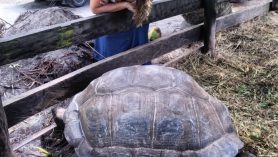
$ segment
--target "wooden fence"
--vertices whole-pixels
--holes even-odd
[[[215,46],[210,42],[215,36],[215,32],[223,30],[227,28],[241,23],[268,12],[274,4],[271,0],[253,0],[259,3],[256,5],[246,6],[244,9],[215,19],[215,8],[208,7],[204,7],[206,13],[205,20],[205,24],[194,25],[179,32],[161,38],[153,42],[129,50],[84,67],[66,75],[3,102],[4,108],[6,113],[9,126],[12,126],[52,105],[57,101],[61,101],[77,93],[83,89],[94,79],[106,72],[113,69],[124,66],[129,66],[138,64],[142,64],[178,48],[193,42],[205,40],[205,49],[213,48]],[[65,47],[92,39],[105,34],[127,30],[132,26],[131,14],[126,11],[113,14],[106,14],[84,18],[40,29],[27,33],[0,39],[0,65],[7,64],[25,58],[32,57],[37,54]],[[226,0],[163,0],[154,3],[152,12],[148,22],[153,22],[177,15],[187,13],[203,7],[205,3],[217,4]]]

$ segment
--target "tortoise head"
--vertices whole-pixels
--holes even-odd
[[[136,26],[141,26],[147,19],[148,21],[148,18],[150,14],[152,6],[152,0],[136,0],[137,12],[137,13],[135,17],[135,22]]]

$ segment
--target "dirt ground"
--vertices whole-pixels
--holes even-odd
[[[217,34],[217,51],[222,54],[223,58],[217,61],[212,59],[207,55],[193,54],[173,66],[190,74],[208,92],[214,96],[225,102],[228,106],[235,125],[236,130],[245,144],[244,149],[258,156],[278,156],[278,13],[271,12],[267,16],[263,16],[251,21],[232,28]]]
[[[15,35],[16,34],[29,32],[31,30],[37,29],[57,24],[62,23],[76,19],[80,18],[81,17],[76,15],[71,12],[71,11],[57,7],[51,7],[49,8],[40,10],[32,11],[27,11],[20,15],[16,20],[12,27],[5,32],[4,37],[7,36]]]
[[[32,58],[25,59],[6,65],[0,67],[0,77],[3,78],[0,82],[0,93],[4,93],[2,99],[3,101],[13,96],[18,95],[31,89],[57,78],[91,63],[93,57],[90,49],[83,46],[72,46],[67,48],[61,49],[46,53],[40,54]],[[32,30],[56,24],[65,22],[79,18],[80,17],[73,14],[73,13],[65,9],[60,8],[56,7],[45,9],[32,12],[28,11],[19,16],[13,26],[3,32],[3,36],[5,37],[21,33],[25,33]]]

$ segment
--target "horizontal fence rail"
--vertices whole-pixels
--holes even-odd
[[[127,30],[133,26],[131,18],[132,14],[127,11],[122,11],[118,13],[98,15],[79,19],[68,22],[47,27],[40,29],[35,30],[27,33],[16,35],[5,38],[0,38],[0,65],[6,64],[22,59],[32,57],[38,54],[62,48],[66,47],[86,41],[90,40],[99,36],[121,31]],[[148,22],[153,22],[195,10],[201,8],[202,5],[201,0],[159,0],[161,1],[154,2],[152,11]],[[222,1],[224,0],[217,0]]]

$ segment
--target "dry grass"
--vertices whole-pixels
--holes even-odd
[[[196,54],[191,55],[190,57],[174,66],[183,70],[192,75],[209,93],[226,102],[229,108],[236,128],[241,138],[245,143],[245,149],[259,156],[278,156],[278,16],[275,12],[267,15],[220,33],[217,35],[218,45],[217,49],[224,57],[224,59],[216,61],[207,56]]]

